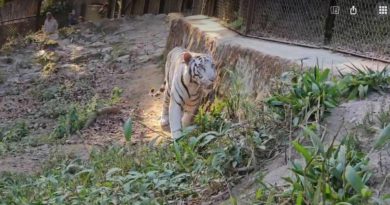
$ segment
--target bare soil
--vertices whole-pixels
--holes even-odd
[[[37,62],[37,55],[48,51],[35,44],[29,44],[22,48],[15,47],[14,51],[0,57],[0,72],[4,79],[0,86],[0,128],[8,128],[21,121],[26,122],[29,132],[28,137],[24,138],[19,142],[18,147],[0,155],[0,172],[34,173],[40,170],[42,164],[56,154],[72,155],[86,159],[91,149],[117,144],[125,143],[122,126],[127,117],[132,117],[134,123],[132,143],[149,140],[157,137],[166,139],[169,134],[160,129],[159,122],[159,116],[161,109],[161,96],[150,97],[149,93],[152,88],[159,88],[163,81],[162,57],[168,34],[168,22],[165,15],[146,15],[141,17],[125,18],[116,21],[106,20],[95,23],[85,23],[76,27],[76,32],[68,37],[61,37],[57,41],[59,45],[52,50],[59,56],[56,60],[56,72],[46,76],[43,71],[43,66]],[[120,112],[99,116],[91,126],[65,139],[59,140],[52,140],[49,135],[57,124],[58,113],[72,103],[87,103],[94,95],[101,99],[110,99],[111,91],[116,87],[122,89],[123,93],[120,102],[114,105]],[[55,90],[52,99],[45,99],[45,93]]]

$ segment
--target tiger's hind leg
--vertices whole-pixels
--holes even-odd
[[[166,85],[164,93],[163,108],[160,121],[160,125],[163,127],[165,127],[169,126],[169,108],[170,98],[170,94],[167,88],[168,87],[166,83]]]

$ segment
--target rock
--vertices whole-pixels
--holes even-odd
[[[130,56],[128,55],[123,55],[125,56],[118,57],[116,60],[116,62],[124,63],[128,63],[130,60]]]
[[[103,60],[105,63],[109,62],[112,58],[113,57],[108,54],[104,54],[104,56]]]
[[[106,44],[98,41],[90,45],[90,47],[101,47],[106,45]]]
[[[113,47],[106,47],[100,50],[102,51],[100,52],[105,53],[111,53],[113,49]]]

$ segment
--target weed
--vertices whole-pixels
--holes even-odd
[[[274,187],[269,187],[263,184],[256,195],[256,202],[262,202],[284,204],[386,204],[386,198],[381,199],[374,195],[372,188],[369,187],[369,181],[371,174],[368,166],[369,160],[368,155],[362,153],[358,147],[358,142],[352,137],[346,137],[341,141],[339,145],[334,145],[334,139],[328,148],[320,141],[320,136],[307,127],[303,127],[305,136],[309,138],[311,142],[311,146],[304,146],[296,140],[292,144],[294,148],[301,156],[304,161],[293,161],[291,167],[291,171],[294,177],[287,177],[283,179],[289,184],[288,188]],[[385,144],[388,138],[390,129],[386,128],[378,137],[373,148],[377,145],[381,145]]]
[[[121,99],[122,93],[123,95],[123,90],[121,88],[115,87],[114,87],[111,93],[111,99],[109,104],[112,105],[119,103]]]
[[[354,72],[345,74],[339,72],[342,78],[341,86],[342,93],[350,99],[363,98],[367,96],[370,91],[375,91],[379,92],[383,91],[387,89],[390,82],[390,76],[387,67],[383,68],[381,71],[377,71],[368,67],[360,68],[354,65],[349,68]]]
[[[47,51],[43,51],[37,56],[37,60],[40,64],[45,65],[49,64],[50,63],[57,62],[59,57],[58,56],[55,52],[51,51],[45,52]]]
[[[89,117],[91,115],[96,111],[97,101],[96,103],[97,98],[93,98],[90,103],[84,106],[76,105],[70,106],[70,107],[65,115],[59,117],[58,124],[52,133],[52,137],[60,139],[61,138],[72,135],[83,128]]]
[[[319,121],[324,115],[327,112],[332,108],[336,107],[340,100],[340,94],[339,89],[334,79],[330,79],[330,69],[325,69],[321,71],[319,67],[315,67],[306,71],[301,74],[293,71],[290,84],[289,83],[290,89],[286,92],[275,93],[267,100],[267,104],[282,118],[286,118],[286,110],[291,110],[294,117],[293,122],[294,126],[298,126],[300,124],[306,124],[312,121]]]
[[[56,64],[57,63],[49,62],[51,63],[47,63],[43,68],[43,72],[45,75],[49,75],[54,73],[57,72],[58,68]]]
[[[382,107],[381,105],[379,113],[377,116],[378,117],[376,117],[379,123],[380,128],[382,129],[386,127],[386,126],[390,124],[390,105],[387,106],[387,110],[385,107],[386,107],[385,103],[382,103]]]
[[[235,30],[240,30],[242,28],[244,21],[243,23],[243,19],[242,17],[238,17],[237,19],[230,23],[229,22],[229,27]]]
[[[58,32],[59,32],[60,37],[64,39],[69,37],[77,32],[75,28],[73,27],[62,27],[64,28],[60,28]]]
[[[29,133],[29,131],[25,122],[18,122],[12,126],[8,129],[6,129],[0,130],[0,141],[4,142],[15,142],[19,141],[23,138],[27,136]]]

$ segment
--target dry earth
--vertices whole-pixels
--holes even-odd
[[[37,55],[41,55],[48,51],[41,49],[38,45],[32,44],[14,51],[8,55],[0,57],[0,71],[3,75],[4,82],[0,84],[0,128],[10,127],[16,123],[22,121],[26,123],[30,134],[18,144],[18,148],[12,149],[0,155],[0,173],[5,171],[29,173],[38,171],[42,164],[52,156],[58,154],[64,154],[87,158],[91,149],[118,143],[124,143],[122,124],[130,115],[134,121],[134,129],[133,142],[159,137],[166,137],[168,133],[163,132],[159,125],[159,115],[161,108],[161,96],[153,97],[149,95],[150,89],[160,87],[163,79],[162,55],[165,48],[168,31],[167,15],[146,15],[141,17],[125,18],[113,21],[107,19],[97,23],[85,23],[76,27],[76,32],[68,37],[57,39],[59,46],[53,49],[58,56],[55,60],[57,72],[49,75],[44,75],[43,66],[37,62]],[[82,103],[88,102],[94,95],[101,99],[108,99],[115,86],[123,90],[121,101],[115,106],[120,112],[98,117],[95,123],[89,127],[63,140],[53,142],[49,135],[57,123],[58,114],[73,102]],[[42,93],[51,93],[55,96],[49,100],[42,100]]]

